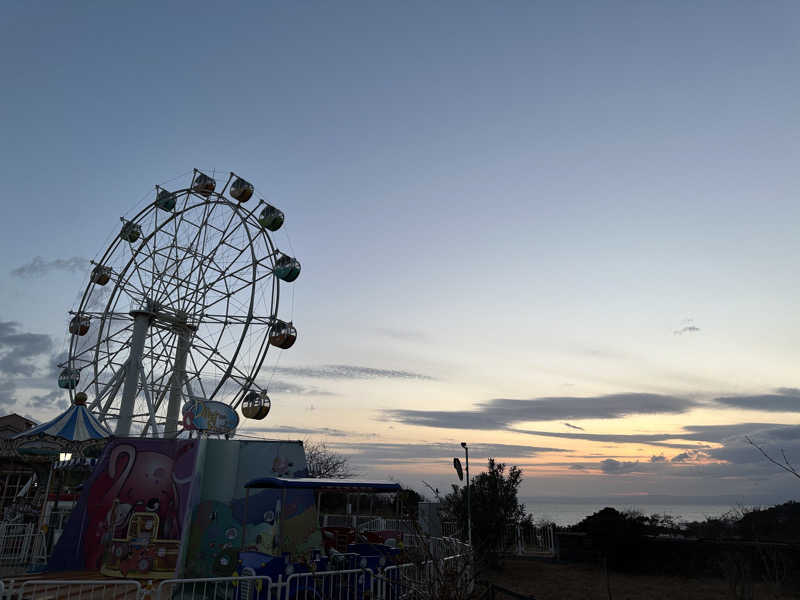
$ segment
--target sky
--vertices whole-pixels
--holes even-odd
[[[469,442],[473,473],[491,456],[523,468],[525,496],[559,497],[667,495],[745,503],[782,501],[798,497],[798,481],[767,462],[744,436],[800,464],[800,319],[796,310],[800,170],[800,5],[794,2],[503,2],[51,3],[10,1],[0,9],[0,168],[4,183],[4,216],[0,224],[0,410],[47,420],[66,405],[53,377],[54,358],[67,348],[66,318],[87,283],[89,259],[100,255],[118,232],[119,218],[148,200],[154,186],[198,169],[242,174],[287,217],[277,238],[302,260],[302,275],[292,286],[291,313],[300,335],[291,350],[270,350],[263,374],[271,378],[272,411],[266,421],[242,423],[243,436],[323,440],[350,458],[360,474],[447,489],[455,480],[451,459]]]

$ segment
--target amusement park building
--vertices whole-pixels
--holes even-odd
[[[34,472],[30,465],[9,453],[3,452],[0,456],[0,516],[5,508],[16,501],[20,493],[33,476]],[[0,417],[0,439],[5,440],[12,438],[18,434],[34,427],[37,423],[18,414],[14,413]]]

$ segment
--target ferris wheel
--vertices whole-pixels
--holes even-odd
[[[213,177],[194,169],[187,188],[168,190],[156,186],[153,202],[129,219],[122,218],[118,235],[90,269],[89,280],[76,309],[70,310],[68,359],[60,365],[59,386],[69,391],[71,399],[78,397],[117,436],[176,437],[181,431],[181,409],[188,403],[220,401],[250,418],[265,418],[271,405],[266,388],[256,381],[270,346],[288,350],[296,340],[297,332],[291,320],[281,320],[278,315],[281,284],[293,282],[300,275],[300,261],[278,249],[269,235],[284,224],[284,212],[260,199],[252,208],[247,204],[254,194],[254,185],[231,172],[220,192]]]

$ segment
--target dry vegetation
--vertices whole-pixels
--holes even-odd
[[[676,577],[611,573],[609,577],[610,595],[606,587],[606,577],[601,567],[588,564],[560,564],[539,560],[514,560],[505,560],[502,571],[487,572],[486,580],[521,594],[530,595],[540,600],[642,600],[728,600],[735,597],[724,579],[691,579]],[[793,595],[781,595],[768,584],[755,584],[752,596],[754,600],[786,600],[797,597]]]

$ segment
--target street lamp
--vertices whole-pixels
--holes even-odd
[[[467,442],[460,442],[465,451],[465,459],[467,486],[467,514],[468,536],[468,542],[471,547],[472,545],[471,513],[470,481],[469,472],[469,456]]]

